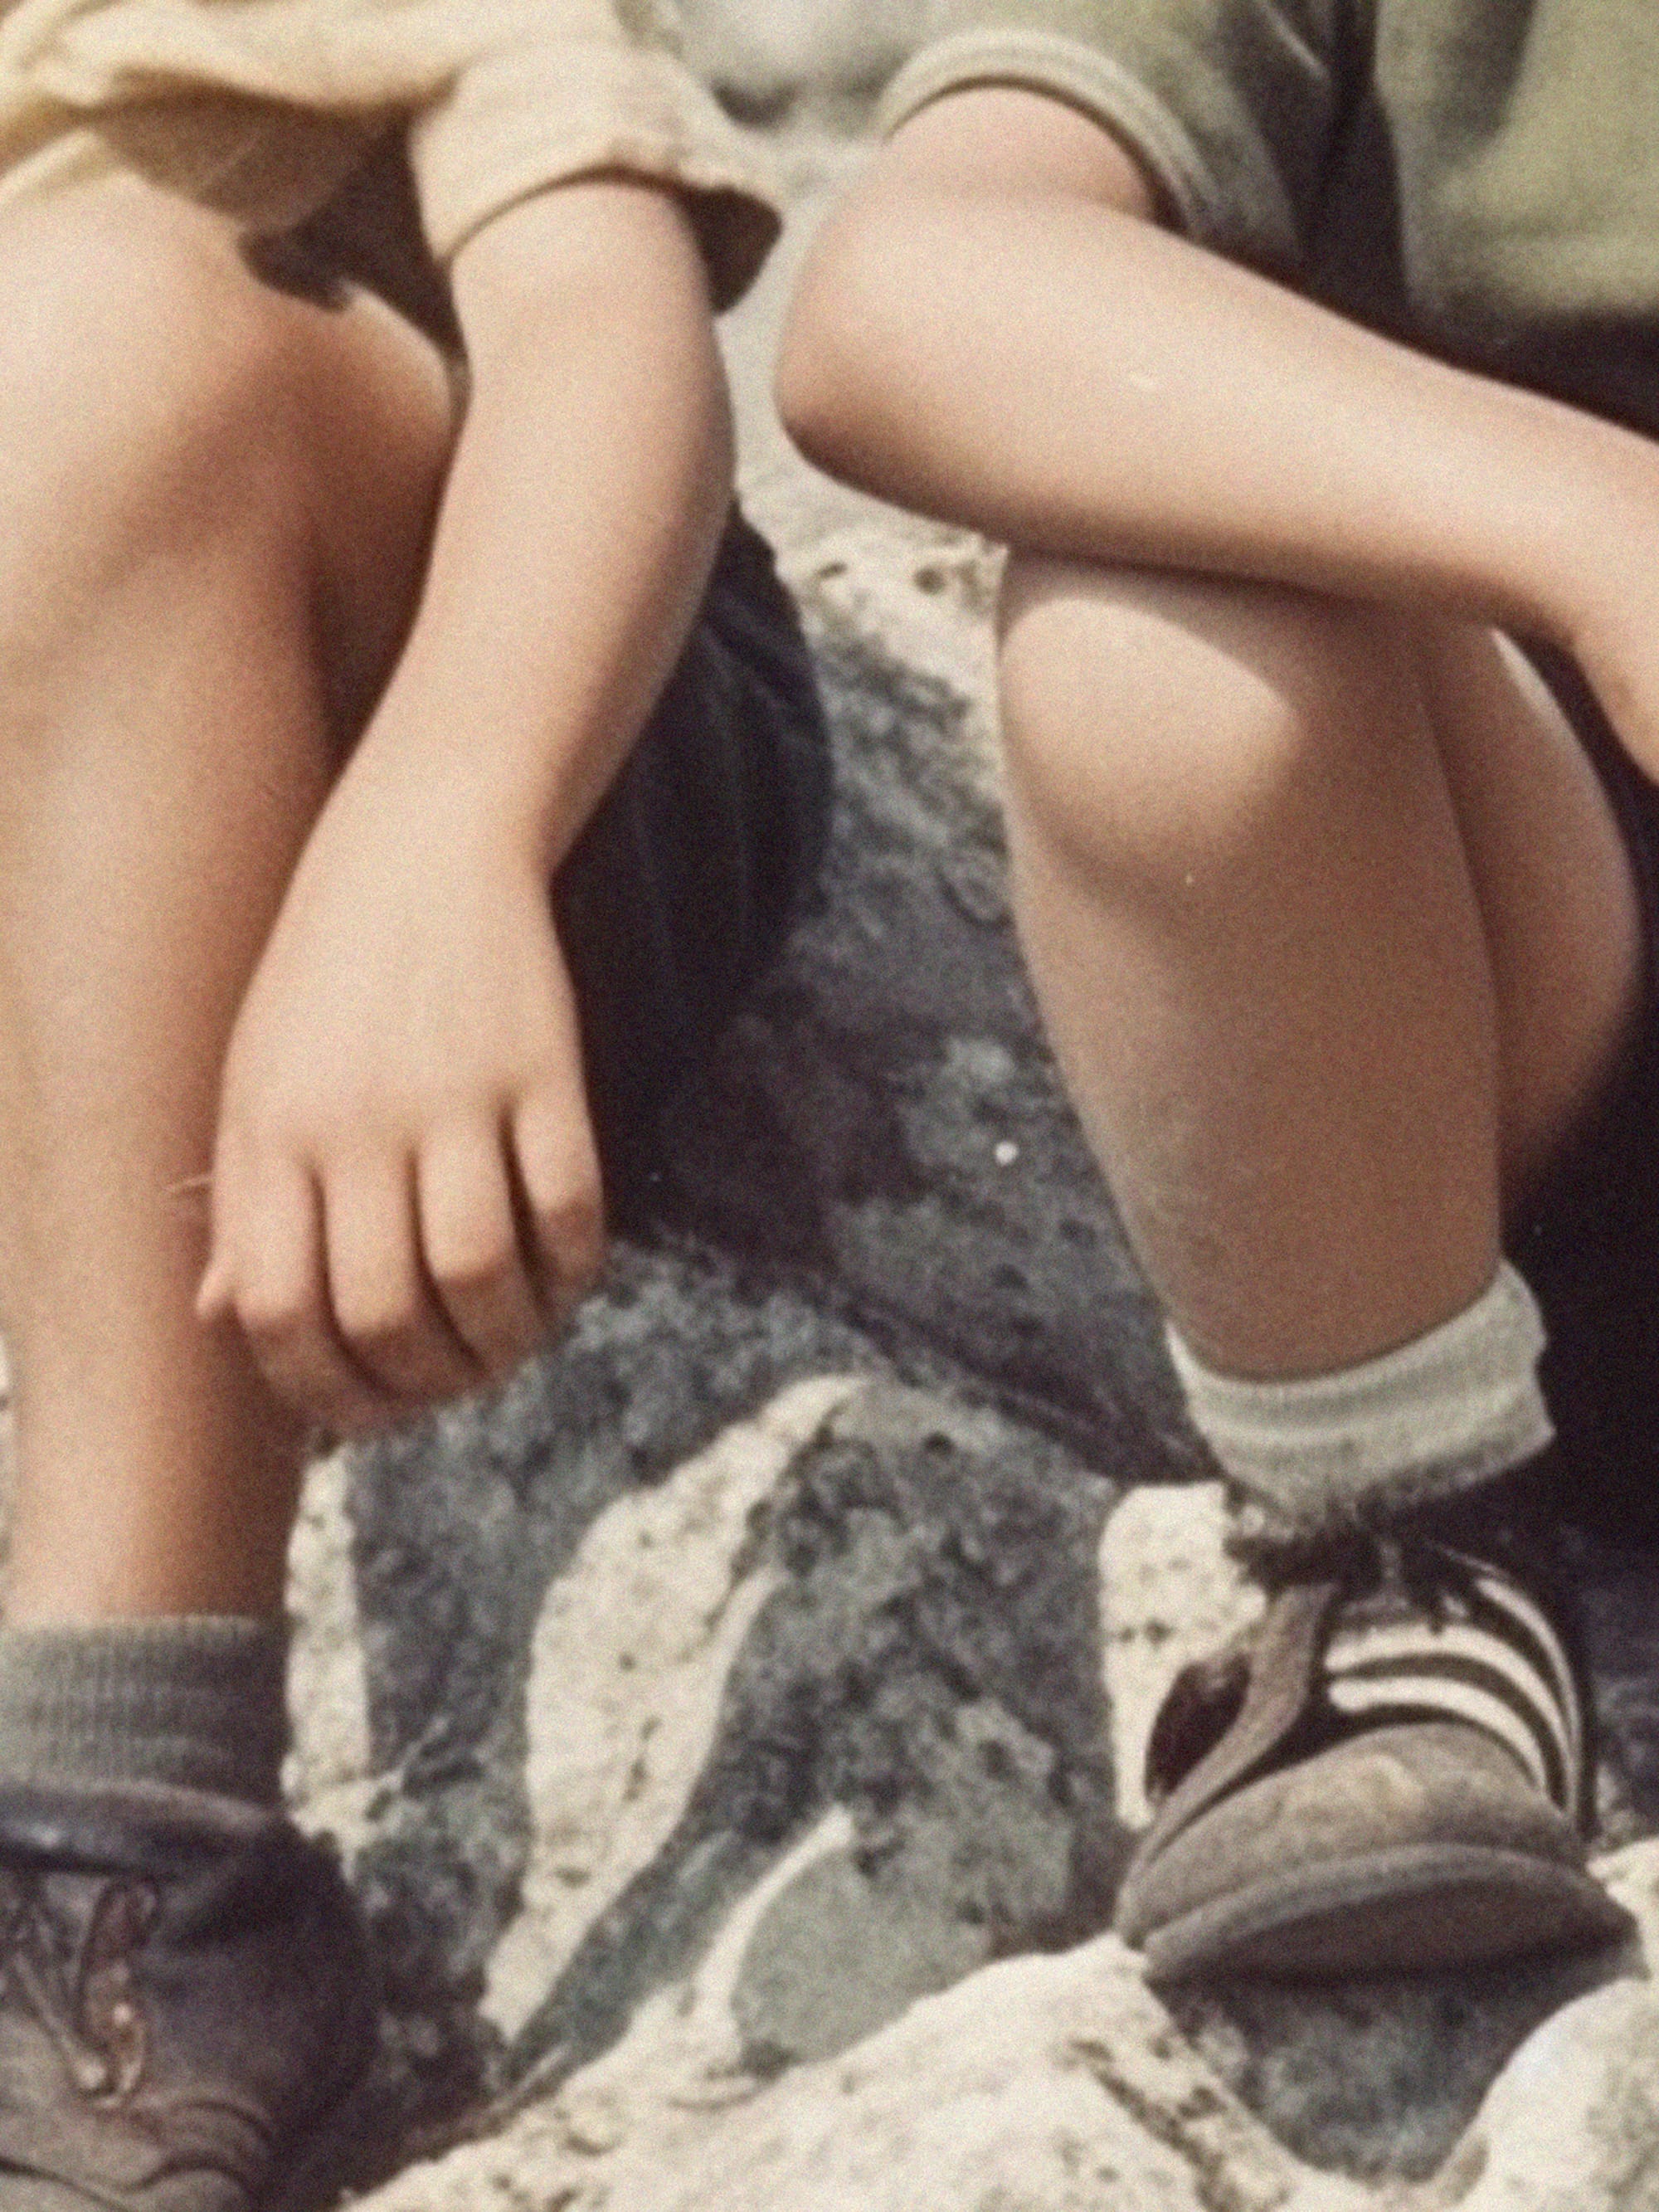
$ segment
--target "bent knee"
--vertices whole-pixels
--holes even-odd
[[[0,281],[9,299],[28,303],[0,335],[0,491],[15,523],[39,522],[54,545],[143,520],[153,529],[176,510],[203,514],[206,492],[234,478],[239,490],[295,435],[302,368],[301,343],[289,319],[268,309],[222,225],[157,193],[119,180],[81,187],[40,207],[18,210],[0,232]]]
[[[401,470],[425,484],[447,438],[447,403],[432,350],[410,331],[388,343],[384,310],[334,313],[267,289],[245,266],[228,225],[137,180],[120,177],[83,185],[12,214],[0,229],[0,284],[9,300],[27,303],[0,331],[0,489],[15,541],[33,524],[55,551],[88,538],[105,555],[111,536],[207,531],[231,520],[269,532],[285,513],[304,532],[339,473],[337,447],[360,428],[365,446],[390,422],[375,420],[374,389],[388,387],[380,416],[412,421],[408,437],[388,436],[377,455],[381,491],[395,502]]]
[[[1044,836],[1090,860],[1154,882],[1173,868],[1186,884],[1196,858],[1212,868],[1249,864],[1339,751],[1373,744],[1396,718],[1390,688],[1412,683],[1405,623],[1382,610],[1295,588],[1180,573],[1113,568],[1017,555],[1008,562],[1000,613],[1000,676],[1004,746],[1016,808]]]
[[[406,617],[452,434],[451,392],[434,349],[379,302],[363,299],[338,313],[269,289],[247,270],[227,224],[135,179],[92,183],[12,214],[0,228],[0,286],[27,307],[0,329],[0,501],[9,524],[0,562],[0,621],[21,623],[32,647],[56,607],[73,629],[88,597],[149,556],[191,557],[226,539],[258,544],[271,570],[340,612],[337,690],[352,701],[379,682]]]

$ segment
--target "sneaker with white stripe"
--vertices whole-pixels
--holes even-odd
[[[1151,1978],[1346,1974],[1423,1969],[1601,1943],[1627,1935],[1630,1923],[1584,1869],[1592,1753],[1589,1703],[1566,1578],[1547,1529],[1515,1507],[1532,1493],[1514,1479],[1469,1500],[1262,1562],[1270,1603],[1257,1628],[1176,1682],[1152,1734],[1147,1783],[1158,1813],[1132,1860],[1117,1905],[1120,1933],[1144,1949]]]
[[[1543,1607],[1504,1571],[1449,1548],[1434,1547],[1429,1553],[1435,1576],[1428,1591],[1414,1599],[1393,1566],[1376,1595],[1344,1606],[1322,1656],[1323,1693],[1337,1714],[1372,1723],[1442,1718],[1477,1727],[1511,1752],[1535,1787],[1577,1826],[1586,1807],[1584,1705],[1564,1643]]]

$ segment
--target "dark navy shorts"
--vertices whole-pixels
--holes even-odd
[[[1595,763],[1623,830],[1636,878],[1643,924],[1644,967],[1639,1015],[1632,1036],[1595,1115],[1508,1232],[1507,1250],[1540,1302],[1550,1340],[1540,1372],[1560,1441],[1564,1507],[1570,1516],[1616,1540],[1659,1546],[1659,791],[1628,758],[1577,671],[1556,655],[1534,655]]]
[[[578,1004],[590,1101],[613,1224],[637,1224],[661,1140],[662,1109],[676,1087],[711,1051],[730,1015],[774,955],[815,879],[827,837],[830,785],[827,736],[809,655],[793,603],[777,580],[769,547],[736,514],[728,526],[696,629],[648,725],[554,884],[554,906]]]

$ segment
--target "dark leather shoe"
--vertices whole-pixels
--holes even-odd
[[[329,2202],[341,2185],[377,2037],[374,1986],[359,1917],[334,1861],[280,1815],[204,1795],[165,1788],[70,1790],[0,1784],[0,2212],[307,2212]]]

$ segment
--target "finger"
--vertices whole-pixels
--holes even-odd
[[[338,1335],[355,1361],[381,1389],[404,1402],[404,1410],[478,1389],[483,1377],[428,1293],[416,1242],[412,1167],[406,1159],[390,1152],[356,1157],[337,1165],[324,1183],[324,1217],[328,1296]]]
[[[513,1155],[527,1245],[533,1255],[537,1293],[550,1327],[560,1327],[601,1276],[605,1257],[605,1224],[599,1158],[586,1108],[544,1093],[521,1101],[512,1119]]]
[[[226,1206],[236,1223],[213,1262],[212,1279],[223,1311],[234,1316],[268,1383],[279,1396],[340,1436],[360,1435],[385,1425],[400,1412],[351,1362],[335,1334],[325,1291],[319,1194],[307,1169],[295,1160],[272,1161],[240,1182]]]
[[[489,1376],[499,1380],[509,1374],[546,1334],[521,1249],[508,1170],[499,1129],[486,1121],[447,1126],[422,1149],[416,1172],[420,1233],[427,1274],[453,1329]]]

